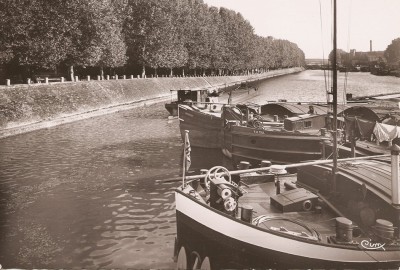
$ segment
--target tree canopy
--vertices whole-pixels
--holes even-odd
[[[194,73],[198,72],[218,74],[234,74],[252,71],[304,65],[304,53],[293,43],[289,41],[257,36],[249,22],[239,13],[225,8],[210,7],[201,0],[51,0],[0,0],[0,63],[12,63],[32,70],[42,68],[51,69],[62,66],[69,67],[73,74],[73,66],[82,67],[102,68],[141,67],[142,76],[146,74],[146,68],[155,69],[178,70]]]
[[[398,39],[394,39],[384,52],[384,55],[387,60],[389,64],[398,64],[400,60],[400,38],[396,38]]]

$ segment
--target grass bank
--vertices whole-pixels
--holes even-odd
[[[4,137],[69,122],[144,105],[171,100],[170,89],[217,88],[221,90],[245,82],[252,82],[269,78],[301,71],[300,67],[291,69],[279,70],[258,74],[246,76],[186,77],[134,79],[73,82],[6,86],[0,88],[0,137]]]

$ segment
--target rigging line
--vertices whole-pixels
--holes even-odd
[[[352,0],[350,0],[349,9],[348,28],[347,47],[347,51],[349,52],[348,56],[349,54],[348,64],[350,64],[350,40],[351,34],[350,36],[351,30],[351,23],[352,5]],[[344,82],[343,97],[343,104],[346,104],[347,99],[346,96],[347,91],[348,79],[349,74],[347,68],[346,69]]]
[[[325,58],[325,53],[323,39],[323,30],[322,17],[322,13],[321,0],[319,0],[320,18],[320,24],[321,36],[321,40],[323,56],[322,63],[321,62],[322,67],[324,66]],[[324,75],[325,87],[326,92],[328,92],[328,87],[327,83],[326,72],[325,68],[323,68]]]

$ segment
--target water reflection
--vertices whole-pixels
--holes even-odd
[[[21,268],[97,267],[172,268],[172,255],[175,230],[174,201],[173,194],[174,184],[156,184],[154,180],[157,176],[179,176],[181,144],[177,122],[167,122],[163,106],[159,104],[158,108],[142,109],[91,119],[5,139],[0,142],[1,151],[0,162],[0,203],[1,209],[0,262],[4,268],[16,267]]]

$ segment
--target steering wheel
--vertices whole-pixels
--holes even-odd
[[[230,173],[225,167],[219,166],[215,166],[208,170],[204,178],[204,184],[207,190],[210,190],[210,181],[213,180],[224,179],[223,176],[227,175],[228,177],[228,182],[231,183],[232,183],[232,181]]]

